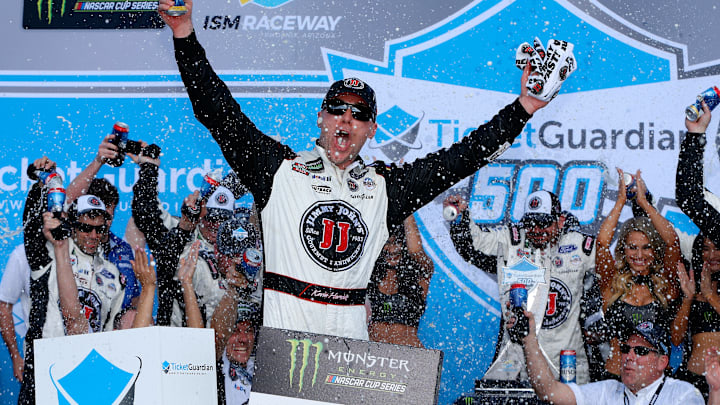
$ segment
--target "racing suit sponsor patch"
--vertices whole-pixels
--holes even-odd
[[[313,185],[311,186],[314,191],[321,194],[330,194],[332,190],[331,187],[324,185]]]
[[[83,312],[86,319],[88,320],[90,328],[95,332],[100,332],[102,328],[100,317],[102,313],[102,302],[95,292],[84,288],[78,288],[78,295],[79,301],[83,308]]]
[[[553,329],[563,324],[569,316],[572,304],[572,294],[569,288],[561,281],[555,278],[551,278],[547,306],[542,325],[542,329]]]
[[[303,247],[310,258],[321,267],[332,272],[336,272],[348,270],[360,260],[368,237],[368,228],[363,220],[360,212],[346,202],[337,200],[316,202],[303,214],[300,226],[300,231]]]
[[[321,158],[319,158],[306,163],[306,169],[311,172],[323,172],[324,170],[324,165]]]
[[[307,176],[309,175],[309,173],[306,166],[303,164],[296,162],[292,164],[292,170],[296,172],[300,173]]]
[[[106,269],[103,269],[98,273],[102,276],[108,279],[112,279],[111,280],[115,278],[115,277],[116,276]]]

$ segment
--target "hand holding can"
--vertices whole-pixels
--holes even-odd
[[[685,109],[686,118],[691,121],[697,121],[699,117],[704,114],[701,104],[703,100],[711,111],[720,103],[720,90],[717,86],[713,86],[697,96],[696,101]]]

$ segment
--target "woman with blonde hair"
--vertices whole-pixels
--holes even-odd
[[[633,330],[636,325],[645,322],[650,322],[667,330],[674,314],[673,304],[679,293],[679,288],[676,281],[676,266],[680,257],[679,240],[670,222],[661,215],[647,199],[646,188],[639,170],[635,176],[637,185],[627,191],[622,170],[618,169],[620,184],[616,204],[600,227],[596,243],[596,268],[604,301],[605,317],[611,337],[611,350],[605,367],[610,377],[619,376],[621,367],[619,342],[627,339],[626,332]],[[629,219],[619,231],[614,259],[610,251],[610,245],[616,230],[621,212],[627,200],[627,193],[635,193],[637,205],[647,217],[641,216]]]

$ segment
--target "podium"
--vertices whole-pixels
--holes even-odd
[[[307,404],[437,404],[443,356],[442,351],[425,349],[271,328],[262,326],[257,341],[256,366],[250,398],[251,405]]]
[[[136,404],[217,404],[216,366],[213,329],[157,327],[142,328],[44,339],[34,341],[35,356],[36,403],[45,405],[64,404],[104,404],[113,405]]]

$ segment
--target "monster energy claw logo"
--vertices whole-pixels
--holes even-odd
[[[633,323],[636,325],[640,323],[642,320],[642,314],[638,313],[633,313],[632,316]]]
[[[305,371],[307,367],[311,348],[315,347],[313,379],[312,377],[311,387],[314,387],[317,377],[318,367],[320,354],[323,350],[323,346],[322,342],[313,343],[311,340],[307,339],[300,340],[296,339],[288,339],[287,342],[291,343],[290,358],[291,362],[290,366],[289,375],[290,388],[293,388],[294,374],[297,363],[297,352],[299,347],[301,347],[302,352],[300,371],[299,369],[298,392],[302,391],[304,384],[304,379]]]
[[[53,11],[53,0],[46,0],[47,10],[47,15],[48,23],[52,23]],[[44,2],[43,0],[37,0],[36,5],[37,5],[38,19],[42,19],[43,4]],[[66,7],[66,0],[62,0],[60,7],[60,17],[64,16]]]

